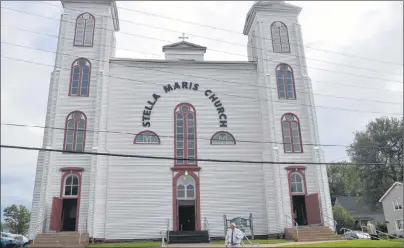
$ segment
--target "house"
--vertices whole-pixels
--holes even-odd
[[[390,234],[403,235],[403,183],[399,182],[395,182],[386,192],[380,199],[379,202],[381,202],[383,206],[384,214],[386,220],[388,232]]]
[[[366,226],[367,222],[370,221],[374,224],[378,222],[383,223],[385,222],[385,217],[384,219],[383,211],[370,206],[360,201],[360,197],[350,196],[337,196],[335,202],[335,206],[341,206],[348,210],[351,214],[355,220],[355,229],[361,229],[361,226]]]
[[[46,126],[55,128],[45,129],[43,147],[59,150],[64,152],[39,151],[29,234],[31,240],[40,232],[57,231],[88,232],[91,238],[108,240],[155,239],[161,238],[162,228],[172,231],[201,232],[206,225],[212,237],[224,236],[223,215],[232,218],[254,216],[254,235],[276,234],[282,232],[296,220],[300,226],[322,224],[333,228],[333,218],[326,167],[322,149],[309,144],[320,144],[311,83],[307,70],[300,25],[297,19],[302,8],[280,1],[258,1],[247,12],[243,33],[248,39],[247,49],[248,61],[207,61],[204,57],[207,47],[182,40],[162,47],[165,59],[115,58],[116,34],[119,30],[118,9],[114,0],[61,0],[64,10],[61,16],[55,66],[51,76],[46,121]],[[261,161],[277,161],[267,165]]]

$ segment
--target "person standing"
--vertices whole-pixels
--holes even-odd
[[[231,223],[231,227],[228,231],[225,240],[225,245],[227,248],[240,247],[241,247],[240,243],[241,243],[244,237],[244,236],[243,232],[236,227],[235,223]]]
[[[375,227],[369,220],[367,223],[367,230],[370,235],[372,240],[379,240],[379,237]]]

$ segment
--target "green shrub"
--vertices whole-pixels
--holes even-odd
[[[348,210],[341,206],[337,206],[333,207],[333,212],[334,220],[337,221],[337,231],[338,233],[342,233],[340,229],[344,227],[349,229],[353,228],[355,221],[351,214]]]
[[[386,223],[382,223],[378,222],[376,224],[376,229],[382,232],[388,233],[387,232],[387,227]]]

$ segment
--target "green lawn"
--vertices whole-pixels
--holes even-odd
[[[281,246],[284,247],[298,247],[300,248],[305,247],[309,248],[314,247],[369,247],[373,248],[382,247],[390,247],[394,248],[397,247],[402,247],[402,243],[403,244],[401,240],[393,240],[389,241],[379,240],[349,240],[345,241],[330,242],[311,244],[289,245]]]
[[[152,247],[161,246],[161,240],[160,242],[150,241],[141,241],[137,242],[133,242],[117,243],[99,244],[93,245],[89,245],[88,248],[107,248],[112,247],[110,248],[121,247],[138,247],[147,248]],[[257,243],[262,244],[272,244],[279,243],[292,242],[287,240],[279,239],[274,239],[270,240],[266,239],[259,239],[257,240],[250,240],[253,244]],[[214,244],[223,244],[224,246],[224,240],[215,240],[210,243]],[[246,246],[249,242],[245,240],[245,241]]]
[[[314,247],[362,247],[379,248],[377,247],[385,248],[389,247],[394,248],[402,247],[402,240],[392,240],[388,241],[380,240],[382,241],[374,240],[350,240],[348,241],[344,241],[330,242],[311,244],[298,244],[284,245],[281,247],[297,247],[301,248],[305,247],[309,248]],[[161,242],[151,241],[141,241],[139,242],[113,243],[105,244],[89,245],[88,248],[110,248],[120,247],[149,248],[161,246]],[[257,240],[251,240],[253,244],[258,242],[260,244],[272,244],[290,242],[292,242],[288,240],[278,239],[261,239]],[[224,240],[215,240],[210,243],[215,244],[224,244]],[[244,243],[247,245],[247,241]]]

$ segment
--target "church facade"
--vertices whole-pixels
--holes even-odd
[[[204,61],[204,55],[208,48],[185,41],[164,46],[165,60],[115,58],[115,32],[119,31],[118,13],[115,1],[96,3],[92,1],[62,0],[64,11],[61,17],[55,68],[51,76],[46,122],[46,126],[55,128],[45,130],[43,147],[66,151],[62,152],[39,151],[29,234],[31,240],[40,232],[59,231],[89,232],[91,238],[113,240],[158,238],[162,230],[182,231],[204,230],[209,227],[210,237],[224,236],[224,214],[228,219],[252,217],[255,236],[279,233],[296,221],[297,225],[323,224],[333,227],[333,220],[326,167],[315,163],[325,162],[321,148],[309,144],[319,144],[319,137],[311,83],[307,73],[301,30],[298,19],[301,8],[279,1],[264,1],[255,3],[248,12],[243,33],[248,36],[248,61]],[[269,164],[262,161],[273,161],[278,163]]]

